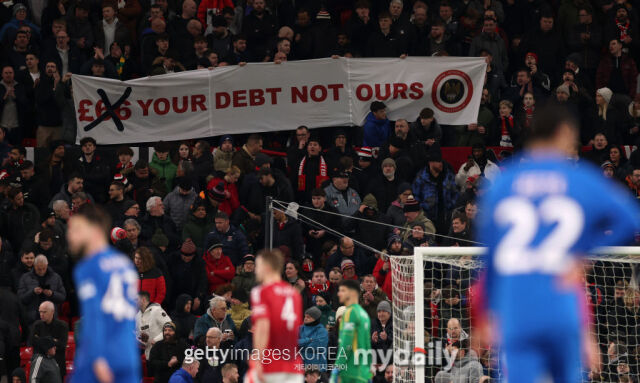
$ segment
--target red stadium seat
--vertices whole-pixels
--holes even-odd
[[[33,350],[32,347],[22,347],[20,350],[20,359],[23,361],[30,361],[33,354]]]
[[[66,361],[73,361],[75,354],[75,344],[68,344],[66,349],[65,352],[65,357]]]

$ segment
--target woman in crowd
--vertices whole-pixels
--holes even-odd
[[[139,274],[139,291],[145,291],[149,293],[151,303],[155,303],[162,304],[166,295],[166,288],[165,279],[160,270],[156,266],[153,254],[151,252],[147,247],[139,247],[134,254],[134,264]]]

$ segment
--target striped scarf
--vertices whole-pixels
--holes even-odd
[[[304,173],[304,169],[306,164],[307,156],[305,156],[301,161],[299,166],[298,175],[298,186],[297,191],[306,191],[306,174]],[[327,165],[323,157],[319,155],[320,161],[320,174],[316,178],[316,183],[315,187],[319,188],[322,183],[323,182],[328,179],[327,172]]]

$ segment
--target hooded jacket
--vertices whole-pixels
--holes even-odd
[[[170,160],[169,155],[165,160],[161,160],[158,158],[156,153],[154,153],[152,159],[152,160],[149,164],[149,166],[154,173],[157,178],[164,178],[167,190],[172,190],[175,177],[176,177],[177,166]]]
[[[159,268],[155,267],[139,274],[139,291],[147,291],[150,295],[150,301],[153,303],[162,304],[166,296],[166,282],[164,277]]]
[[[363,146],[374,147],[383,147],[389,136],[391,129],[391,125],[389,119],[380,120],[375,117],[371,111],[367,116],[363,127],[364,133]]]
[[[141,333],[145,333],[149,336],[148,340],[144,342],[145,348],[145,355],[148,361],[149,360],[150,352],[152,347],[151,340],[158,342],[163,339],[163,328],[164,324],[171,321],[171,319],[158,303],[150,303],[142,313],[139,309],[135,316],[137,337],[140,338]]]
[[[174,311],[170,314],[173,321],[176,325],[176,332],[177,336],[183,339],[189,339],[190,335],[192,335],[195,324],[197,317],[191,313],[184,310],[184,308],[189,301],[193,301],[190,295],[186,294],[180,294],[176,300]]]
[[[214,229],[205,236],[204,245],[204,249],[206,250],[213,244],[217,242],[222,243],[223,254],[229,257],[234,266],[237,266],[245,255],[249,253],[248,243],[246,237],[242,231],[233,225],[229,225],[228,232],[222,233]]]
[[[176,186],[173,191],[166,195],[163,201],[165,208],[165,214],[168,214],[179,230],[182,230],[185,223],[191,207],[196,197],[196,193],[192,188],[187,195],[180,194],[179,187]]]

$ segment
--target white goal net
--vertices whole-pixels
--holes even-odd
[[[433,382],[437,372],[450,370],[447,346],[457,339],[470,339],[470,357],[477,358],[483,369],[483,374],[490,377],[492,381],[504,381],[500,352],[496,345],[481,344],[475,339],[472,325],[474,285],[482,271],[485,249],[478,247],[460,247],[435,248],[416,248],[413,256],[401,256],[391,257],[393,294],[394,352],[394,383]],[[640,276],[640,247],[613,247],[598,249],[586,258],[584,271],[585,298],[592,314],[594,337],[599,343],[602,363],[601,371],[583,371],[584,381],[611,382],[626,381],[625,375],[629,375],[629,381],[634,382],[640,372],[640,291],[638,287]]]

